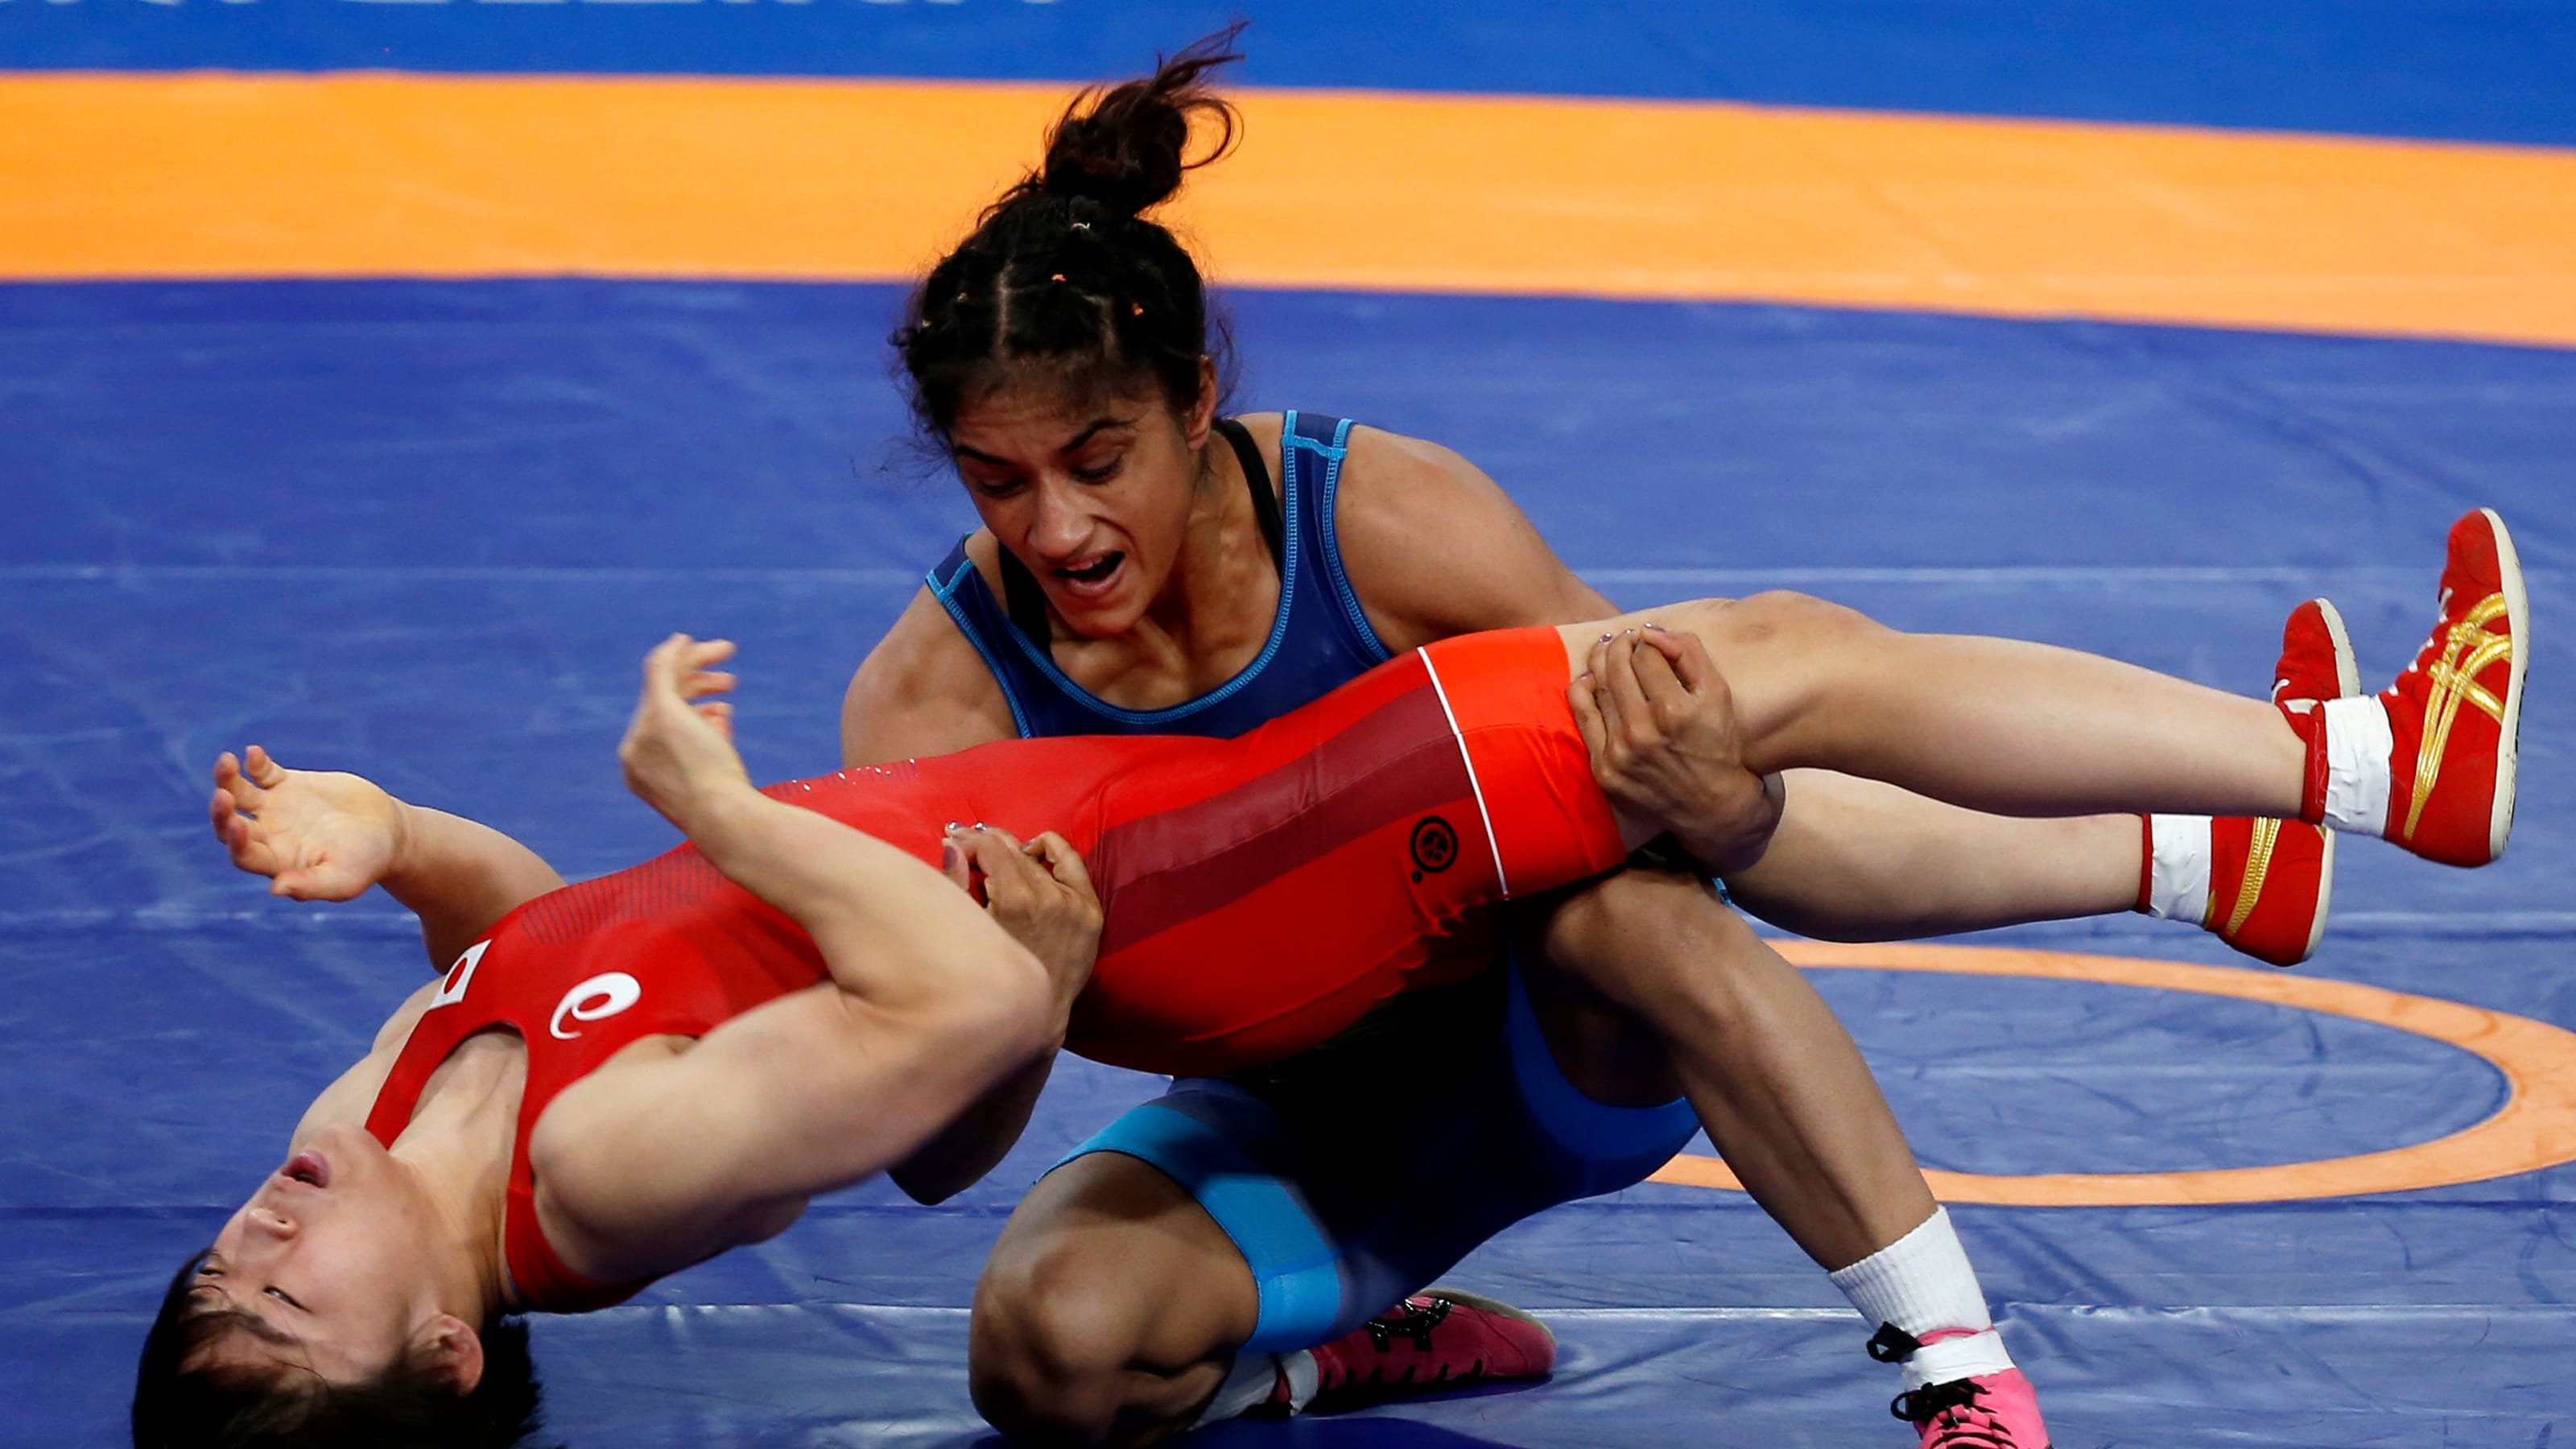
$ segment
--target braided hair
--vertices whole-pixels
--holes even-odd
[[[1241,23],[1161,60],[1152,76],[1078,96],[1047,134],[1045,160],[983,214],[973,235],[931,270],[907,305],[904,322],[891,337],[908,378],[915,421],[930,440],[946,443],[962,405],[1037,367],[1076,397],[1128,390],[1150,379],[1176,413],[1187,413],[1199,399],[1202,367],[1214,361],[1221,385],[1229,373],[1222,322],[1213,327],[1202,277],[1190,254],[1166,228],[1142,215],[1177,193],[1186,174],[1229,153],[1241,132],[1238,112],[1204,84],[1207,73],[1242,58],[1231,49]],[[1196,159],[1187,156],[1194,117],[1211,121],[1216,143]]]

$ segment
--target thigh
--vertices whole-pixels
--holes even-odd
[[[1582,977],[1555,966],[1534,950],[1520,953],[1521,984],[1559,1074],[1585,1096],[1605,1105],[1621,1107],[1657,1107],[1683,1094],[1660,1032],[1638,1015],[1611,1000]]]

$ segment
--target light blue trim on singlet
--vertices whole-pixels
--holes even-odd
[[[947,581],[940,580],[935,569],[925,576],[925,582],[953,622],[984,661],[1013,716],[1015,733],[1019,738],[1029,738],[1031,731],[1028,716],[1010,683],[1009,675],[992,653],[981,635],[952,596],[975,567],[971,560],[964,560]]]
[[[1315,495],[1323,557],[1320,562],[1357,640],[1376,654],[1378,663],[1394,657],[1368,620],[1347,577],[1339,549],[1337,522],[1337,499],[1339,475],[1348,451],[1348,437],[1354,421],[1344,418],[1338,423],[1330,446],[1297,433],[1299,414],[1293,410],[1284,413],[1282,441],[1282,472],[1293,479],[1299,472],[1297,452],[1310,451],[1325,459],[1324,472]]]
[[[1214,690],[1161,710],[1139,711],[1125,709],[1098,698],[1063,672],[1048,653],[1016,628],[1007,633],[1022,655],[1078,706],[1125,725],[1148,729],[1177,722],[1225,701],[1249,686],[1278,652],[1288,634],[1303,550],[1298,541],[1303,491],[1291,484],[1283,486],[1283,533],[1286,543],[1282,553],[1280,594],[1273,625],[1261,652],[1239,673]],[[986,661],[998,678],[1003,673],[987,652]]]
[[[1196,1079],[1177,1084],[1168,1096],[1130,1110],[1060,1159],[1056,1166],[1102,1151],[1138,1158],[1173,1180],[1207,1212],[1243,1256],[1256,1282],[1259,1308],[1253,1334],[1240,1349],[1247,1352],[1294,1351],[1330,1338],[1344,1306],[1339,1264],[1342,1248],[1318,1220],[1287,1173],[1256,1158],[1219,1127],[1168,1104],[1175,1098],[1197,1097],[1218,1119],[1266,1137],[1277,1132],[1274,1110],[1244,1089],[1222,1080]]]

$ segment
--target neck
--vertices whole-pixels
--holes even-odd
[[[440,1300],[445,1310],[471,1323],[488,1323],[512,1300],[503,1251],[508,1182],[524,1079],[525,1052],[514,1039],[491,1037],[468,1042],[433,1077],[407,1126],[390,1150],[394,1159],[411,1174],[440,1222],[439,1241],[453,1245],[440,1264]]]
[[[1258,602],[1274,594],[1258,586],[1276,572],[1251,505],[1247,480],[1232,450],[1212,434],[1201,453],[1183,545],[1168,584],[1140,622],[1169,636],[1184,658],[1197,658],[1201,642],[1227,642],[1251,617],[1266,626],[1272,614]]]

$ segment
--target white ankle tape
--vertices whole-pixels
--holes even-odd
[[[1996,1330],[1988,1329],[1970,1336],[1950,1338],[1920,1348],[1902,1364],[1906,1388],[1912,1389],[2004,1372],[2015,1367]]]
[[[2151,916],[2200,924],[2208,913],[2211,884],[2211,822],[2207,817],[2152,815],[2148,832],[2152,843],[2146,911]]]
[[[2324,822],[2331,829],[2377,836],[2385,836],[2390,789],[2393,736],[2385,705],[2375,696],[2328,700],[2322,703],[2328,770],[2323,804]]]

